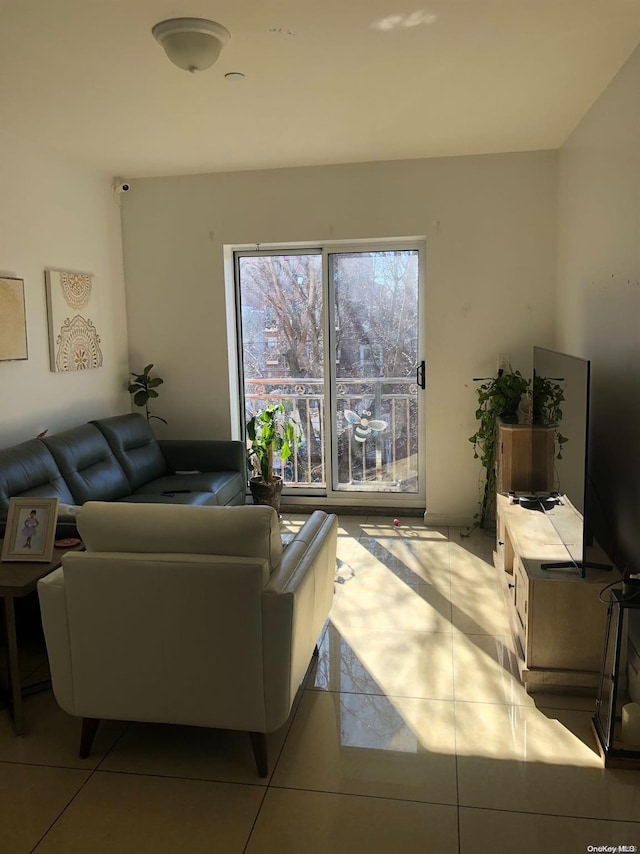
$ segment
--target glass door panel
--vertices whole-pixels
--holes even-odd
[[[244,423],[258,410],[272,403],[283,403],[287,410],[295,414],[301,424],[303,440],[292,457],[284,465],[276,458],[274,466],[288,488],[322,489],[326,487],[324,437],[325,406],[322,271],[322,255],[317,253],[254,253],[238,255],[236,272],[240,322],[240,359],[245,402]]]
[[[330,330],[333,359],[331,367],[332,403],[331,411],[332,486],[335,491],[349,492],[418,494],[420,490],[418,454],[419,439],[417,382],[419,310],[419,253],[417,249],[329,253],[329,289],[333,319]]]

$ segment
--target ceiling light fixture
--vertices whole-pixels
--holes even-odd
[[[214,64],[224,46],[230,38],[230,33],[225,27],[215,22],[199,18],[176,18],[160,22],[153,27],[152,34],[164,49],[169,59],[178,67],[191,72],[206,70]]]

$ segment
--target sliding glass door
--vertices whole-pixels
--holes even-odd
[[[374,247],[306,250],[238,252],[235,259],[242,421],[269,402],[282,402],[299,420],[303,439],[295,455],[285,463],[275,460],[285,481],[285,492],[343,502],[387,503],[391,492],[397,501],[424,504],[421,425],[424,369],[420,351],[422,255],[420,246],[383,245]]]

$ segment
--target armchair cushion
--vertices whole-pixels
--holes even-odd
[[[282,546],[277,515],[273,508],[257,506],[241,507],[219,507],[172,505],[87,502],[78,513],[76,522],[87,551],[131,553],[196,554],[249,557],[267,560],[270,569],[276,568],[282,557]]]

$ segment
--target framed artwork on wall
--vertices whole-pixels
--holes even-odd
[[[20,497],[10,499],[1,559],[3,561],[15,561],[50,562],[52,557],[58,509],[58,498],[32,498]]]
[[[19,360],[28,360],[25,300],[24,293],[24,281],[20,279],[7,277],[0,277],[0,361]]]
[[[99,296],[94,285],[93,274],[53,269],[46,269],[45,274],[49,331],[51,370],[55,372],[78,371],[101,367],[103,363],[100,334],[101,324]]]

